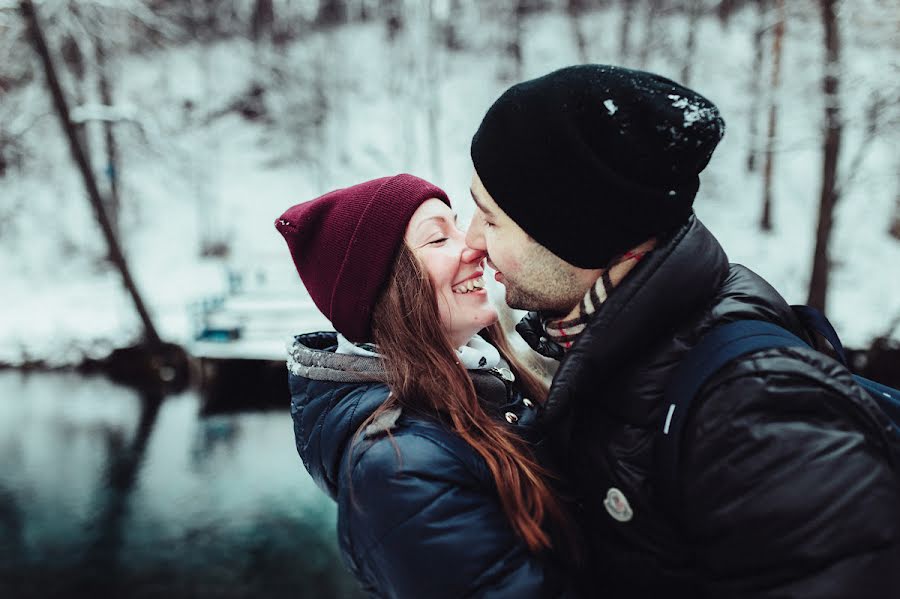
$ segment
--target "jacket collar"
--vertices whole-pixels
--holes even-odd
[[[293,343],[288,348],[288,356],[287,365],[290,372],[297,376],[312,380],[342,383],[384,382],[384,368],[379,358],[372,356],[358,355],[335,352],[338,342],[336,332],[318,332],[295,336]]]
[[[640,262],[597,312],[578,340],[562,359],[545,405],[545,422],[552,422],[566,412],[577,390],[596,389],[598,395],[614,378],[663,335],[673,331],[682,322],[710,302],[727,275],[729,266],[727,256],[718,242],[700,221],[693,214],[684,225],[667,237],[662,237],[656,249]],[[622,401],[611,395],[595,399],[604,402],[604,407],[615,412],[627,410],[628,406],[616,405]]]

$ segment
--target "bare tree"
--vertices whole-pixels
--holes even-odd
[[[522,39],[522,21],[528,10],[527,0],[513,0],[513,5],[509,13],[510,26],[505,51],[511,65],[511,70],[510,79],[517,81],[522,78],[523,62]]]
[[[900,185],[897,185],[898,189],[896,197],[894,201],[894,222],[891,223],[891,227],[888,231],[894,239],[900,240]]]
[[[737,10],[747,3],[747,0],[720,0],[716,8],[717,15],[724,28],[728,26],[732,17]],[[755,0],[758,2],[762,0]]]
[[[110,223],[117,236],[120,232],[119,228],[121,207],[120,202],[120,187],[119,182],[121,167],[120,152],[113,129],[114,123],[107,120],[102,123],[106,158],[106,164],[105,168],[108,184],[105,205]],[[98,69],[98,90],[102,104],[109,107],[115,105],[109,73],[110,69],[107,58],[107,48],[106,43],[101,37],[95,40],[95,57]]]
[[[442,40],[444,45],[448,50],[455,51],[463,50],[464,45],[459,33],[459,22],[463,12],[463,7],[460,0],[449,0],[448,11],[447,17],[441,23],[439,27]]]
[[[381,0],[381,11],[385,18],[387,36],[389,41],[395,40],[405,27],[405,23],[403,7],[403,0]]]
[[[635,0],[622,0],[622,18],[620,30],[620,43],[619,54],[620,62],[625,63],[630,54],[630,39],[631,31],[634,19],[635,6],[636,4]]]
[[[159,348],[162,343],[129,270],[126,260],[114,231],[107,217],[97,184],[72,123],[67,102],[57,76],[42,29],[33,4],[31,0],[20,0],[20,10],[29,27],[29,34],[33,45],[43,64],[47,82],[61,126],[67,138],[72,156],[82,176],[89,200],[94,210],[96,218],[108,245],[111,259],[121,273],[124,285],[131,296],[144,327],[145,342],[153,349]]]
[[[0,64],[0,178],[4,177],[11,168],[21,168],[26,155],[24,140],[25,134],[38,119],[33,113],[23,109],[28,100],[23,98],[23,94],[10,94],[14,90],[23,88],[31,76],[32,68],[31,53],[26,53],[28,47],[24,40],[25,28],[20,19],[10,19],[9,26],[5,28],[0,24],[0,55],[10,58]]]
[[[89,107],[91,112],[101,111],[107,113],[114,110],[116,56],[150,34],[169,36],[172,32],[171,27],[156,15],[145,0],[119,0],[114,3],[91,0],[68,0],[42,3],[42,25],[52,53],[58,52],[67,68],[58,72],[60,83],[74,98],[74,105],[79,108]],[[118,233],[120,208],[121,154],[114,131],[117,118],[83,118],[74,123],[78,140],[94,171],[103,173],[98,182],[107,215],[114,232]]]
[[[747,148],[746,171],[753,172],[756,168],[756,160],[758,152],[758,123],[762,100],[762,73],[764,57],[764,41],[767,28],[768,0],[757,0],[756,4],[757,10],[757,20],[754,35],[754,58],[750,78],[750,100],[749,131]]]
[[[778,15],[773,31],[772,50],[772,68],[770,84],[770,102],[768,114],[768,128],[767,132],[763,181],[764,192],[763,197],[763,208],[760,224],[761,230],[768,231],[772,229],[772,213],[773,193],[772,189],[775,147],[777,132],[778,105],[780,97],[780,77],[782,50],[786,16],[785,11],[784,0],[776,0]]]
[[[865,111],[865,124],[863,136],[847,168],[838,178],[836,188],[838,197],[842,196],[846,190],[850,188],[862,169],[863,163],[873,143],[880,133],[882,117],[888,112],[889,104],[879,91],[874,91],[868,102]]]
[[[256,0],[251,19],[251,24],[250,37],[255,42],[259,42],[265,39],[272,39],[275,21],[275,9],[273,0]]]
[[[581,20],[586,4],[586,0],[567,0],[566,4],[567,12],[573,35],[575,39],[579,62],[585,63],[589,61],[588,56],[588,43],[583,28]]]
[[[680,77],[681,83],[689,86],[695,54],[697,32],[700,22],[700,18],[704,10],[704,0],[688,0],[687,12],[688,20],[688,30],[686,42],[684,59]]]
[[[898,190],[896,194],[893,221],[889,229],[889,234],[899,241],[900,239],[900,185],[898,185]]]
[[[348,15],[346,0],[320,0],[319,7],[316,19],[316,23],[321,26],[334,26],[346,22]]]
[[[76,105],[84,105],[90,102],[86,84],[87,74],[87,48],[82,47],[91,40],[85,38],[82,31],[76,33],[71,25],[72,21],[81,25],[81,12],[78,3],[72,3],[69,9],[71,20],[63,25],[59,33],[61,40],[59,47],[60,55],[71,76],[71,87],[74,92],[75,101]],[[76,129],[79,142],[89,157],[91,156],[89,137],[86,126],[80,124]]]
[[[818,0],[824,29],[825,52],[826,56],[824,68],[823,89],[825,100],[825,130],[823,146],[822,186],[811,278],[807,303],[822,310],[826,307],[830,266],[829,245],[833,224],[834,209],[839,197],[836,183],[838,162],[842,138],[841,108],[839,94],[839,74],[841,50],[839,24],[836,12],[837,0]]]
[[[439,24],[435,22],[435,13],[434,0],[428,0],[427,6],[426,37],[424,52],[424,91],[426,95],[426,116],[429,139],[429,152],[432,176],[440,181],[443,177],[442,172],[442,159],[440,151],[442,147],[439,124],[441,111],[440,96],[440,88],[439,53],[442,46],[434,42],[435,34],[439,28]]]
[[[650,59],[653,48],[657,45],[660,34],[659,22],[663,6],[663,0],[648,0],[645,7],[645,18],[643,44],[641,43],[638,54],[638,64],[642,67],[647,67]]]

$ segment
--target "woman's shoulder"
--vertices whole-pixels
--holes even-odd
[[[436,483],[490,481],[490,474],[483,460],[469,444],[445,425],[435,419],[408,413],[396,408],[384,413],[364,429],[351,457],[353,468],[351,476],[354,482],[373,479],[388,480],[400,477],[408,479],[418,478]]]

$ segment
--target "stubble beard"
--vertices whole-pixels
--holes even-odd
[[[514,285],[507,284],[505,292],[505,301],[510,308],[515,309],[528,311],[541,310],[540,303],[536,298],[524,291]]]
[[[514,309],[564,315],[570,312],[578,303],[587,291],[581,278],[572,267],[543,247],[533,241],[527,245],[518,262],[518,266],[509,270],[513,272],[503,272],[506,304]]]
[[[518,272],[519,276],[511,277],[505,272],[505,301],[510,308],[529,311],[538,311],[548,314],[564,315],[569,313],[582,298],[587,290],[569,270],[560,266],[557,258],[548,260],[546,256],[538,255],[530,256],[530,268],[525,272]],[[527,286],[520,283],[520,278],[528,282]]]
[[[538,311],[552,313],[566,313],[572,308],[560,305],[560,298],[554,297],[540,290],[532,290],[524,288],[507,278],[505,282],[505,301],[509,308],[528,311]]]

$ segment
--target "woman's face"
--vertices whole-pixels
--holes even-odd
[[[428,275],[435,289],[441,321],[455,347],[463,346],[475,333],[498,320],[497,312],[488,299],[483,276],[485,252],[467,247],[465,243],[465,233],[456,226],[456,214],[440,199],[433,198],[426,201],[416,210],[407,226],[405,241]]]

